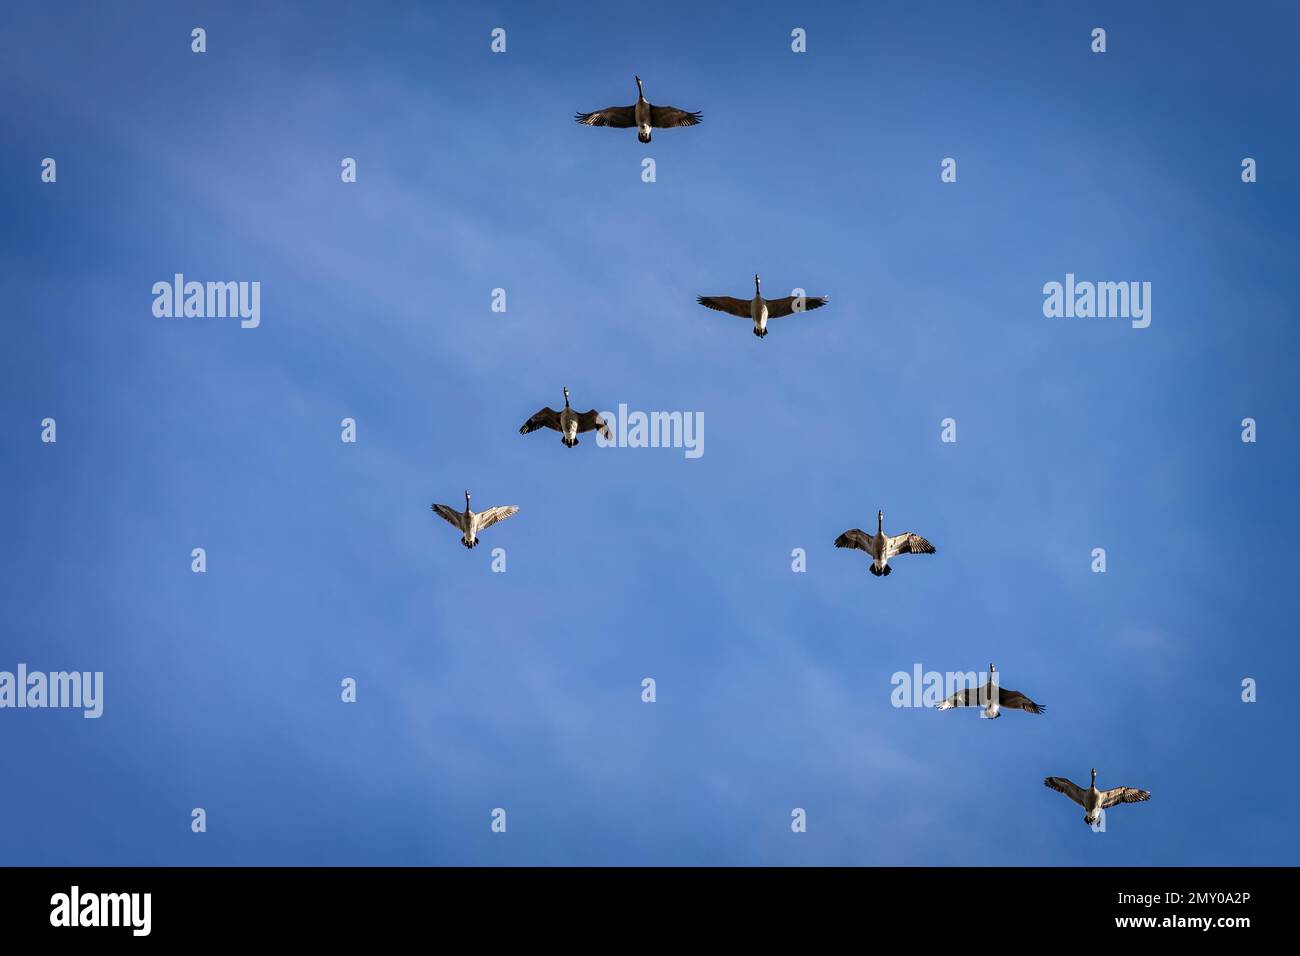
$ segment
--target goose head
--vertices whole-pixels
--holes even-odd
[[[756,293],[758,292],[761,286],[761,278],[757,273],[755,276],[755,281]]]
[[[563,390],[565,401],[565,408],[569,407],[569,391],[566,385]]]
[[[989,667],[990,674],[996,673],[996,668],[994,663],[990,662]]]
[[[1095,790],[1096,782],[1097,772],[1095,768],[1091,768],[1091,785]]]
[[[470,493],[468,490],[465,491],[466,509],[468,512],[470,509]]]
[[[878,533],[882,531],[883,527],[883,510],[878,510]]]
[[[643,100],[644,96],[642,82],[641,78],[638,76],[634,76],[634,78],[638,88],[638,93]]]

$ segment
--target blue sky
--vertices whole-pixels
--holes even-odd
[[[564,15],[534,4],[384,5],[8,5],[0,16],[4,348],[0,351],[3,473],[0,669],[103,670],[105,713],[1,710],[3,864],[1282,864],[1294,861],[1295,711],[1284,703],[1295,673],[1296,413],[1295,7],[1281,3],[1165,4],[682,4],[642,17],[574,3]],[[518,436],[518,425],[568,384],[579,407],[702,411],[706,452],[562,446],[553,432]],[[892,708],[895,670],[979,671],[992,659],[1010,685],[1049,705],[1043,718]],[[179,271],[191,279],[260,281],[262,324],[153,317],[151,285]],[[1079,279],[1152,282],[1152,323],[1043,317],[1043,283]],[[755,339],[745,321],[700,309],[696,294],[745,295],[756,270],[773,296],[800,286],[832,303]],[[633,102],[635,72],[653,101],[704,112],[704,124],[638,143],[632,131],[577,127],[572,112]],[[924,533],[939,554],[899,558],[888,581],[830,542],[885,509],[887,530]],[[1102,784],[1147,787],[1151,803],[1117,809],[1100,835],[1042,777],[1086,778],[1095,765]],[[476,504],[521,507],[470,553],[428,508],[469,488]],[[1242,678],[1259,680],[1259,703],[1240,703]],[[358,183],[339,182],[343,156],[358,159]],[[1089,52],[1092,27],[1108,29],[1108,52]],[[208,53],[190,53],[192,27],[207,28]],[[357,419],[358,443],[339,441],[341,418]],[[492,808],[508,810],[507,834],[489,832]],[[339,702],[344,676],[358,680],[358,703]],[[790,53],[792,28],[808,30],[808,53]],[[208,573],[190,572],[191,548],[207,549]],[[1240,182],[1244,156],[1258,159],[1259,182]],[[1094,547],[1107,548],[1107,574],[1089,573]],[[958,160],[958,182],[939,182],[942,158]],[[39,182],[45,156],[58,160],[58,183]],[[207,810],[208,833],[190,832],[191,808]],[[508,53],[488,52],[496,26],[507,29]],[[793,807],[807,809],[808,833],[790,832]],[[1258,443],[1239,441],[1245,416],[1258,420]],[[944,417],[958,420],[958,442],[939,442]],[[44,417],[57,419],[58,443],[40,443]],[[657,703],[640,702],[645,676],[658,681]],[[507,289],[508,312],[489,311],[495,287]],[[807,549],[808,572],[791,573],[794,547]],[[507,549],[508,572],[489,571],[496,546]]]

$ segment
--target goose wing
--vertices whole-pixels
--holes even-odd
[[[621,107],[615,106],[587,113],[575,113],[575,122],[584,125],[602,127],[627,128],[636,126],[634,105]]]
[[[976,706],[981,704],[981,691],[985,688],[968,688],[957,691],[939,704],[938,709],[943,710],[967,706]]]
[[[1066,778],[1058,777],[1047,777],[1044,781],[1045,786],[1064,794],[1080,806],[1084,806],[1084,794],[1083,790]]]
[[[726,296],[698,296],[697,300],[699,304],[711,309],[746,318],[751,318],[751,305],[749,301]]]
[[[1112,807],[1120,803],[1130,803],[1143,802],[1149,800],[1151,795],[1149,791],[1120,786],[1101,792],[1101,798],[1100,805],[1103,809]]]
[[[891,557],[899,554],[916,553],[923,553],[928,554],[937,552],[934,546],[926,539],[909,531],[902,534],[889,537],[887,543],[888,553]]]
[[[858,529],[849,529],[835,539],[834,545],[839,548],[855,548],[871,554],[870,543],[873,537]]]
[[[999,707],[1010,709],[1018,709],[1033,714],[1042,714],[1046,707],[1036,703],[1018,691],[1000,688],[998,694]]]
[[[607,440],[612,438],[612,434],[607,424],[603,418],[594,408],[578,415],[578,429],[579,433],[596,430],[600,431],[602,436]]]
[[[682,110],[671,106],[652,106],[650,110],[651,126],[655,128],[668,128],[692,126],[700,123],[702,119],[702,113]]]
[[[559,413],[548,406],[538,411],[523,424],[520,429],[520,434],[527,434],[543,427],[555,430],[560,430]]]
[[[496,523],[515,514],[519,510],[517,506],[497,506],[486,509],[478,515],[478,529],[482,530],[492,526]]]
[[[788,316],[800,312],[809,311],[827,305],[828,298],[807,296],[801,297],[789,296],[784,298],[767,300],[769,318]],[[796,302],[800,297],[803,301],[802,308],[796,310]]]
[[[432,504],[431,507],[434,512],[459,530],[464,532],[463,513],[444,504]]]

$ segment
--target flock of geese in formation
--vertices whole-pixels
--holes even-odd
[[[591,127],[637,128],[639,142],[650,143],[653,129],[696,126],[702,121],[702,113],[651,104],[645,98],[641,77],[635,77],[639,97],[634,105],[611,107],[574,116],[578,123]],[[766,300],[761,293],[761,278],[756,273],[753,298],[748,300],[726,296],[700,296],[697,303],[713,310],[752,320],[754,336],[766,337],[768,319],[793,315],[822,307],[829,301],[826,297],[796,296]],[[935,554],[936,550],[929,540],[911,531],[889,536],[883,531],[883,511],[877,511],[877,529],[873,535],[854,527],[836,537],[834,547],[860,550],[872,559],[868,570],[879,578],[893,573],[888,561],[902,554]],[[983,705],[983,717],[998,718],[1002,710],[1018,710],[1031,714],[1042,714],[1046,708],[1018,691],[998,687],[995,665],[990,662],[988,681],[979,687],[959,690],[938,704],[939,710]],[[546,428],[560,433],[562,444],[570,448],[579,444],[578,434],[597,430],[608,440],[611,436],[609,426],[595,409],[580,412],[570,406],[568,386],[563,388],[564,407],[558,410],[545,406],[522,423],[520,435]],[[1123,786],[1100,791],[1096,786],[1097,770],[1092,768],[1090,787],[1082,788],[1065,777],[1049,776],[1043,781],[1046,787],[1062,793],[1085,810],[1084,823],[1096,826],[1103,810],[1124,803],[1144,802],[1150,798],[1150,791]],[[495,506],[479,512],[472,511],[470,491],[466,490],[464,512],[445,504],[433,504],[431,509],[461,533],[460,541],[468,550],[477,546],[479,533],[518,512],[517,505]]]

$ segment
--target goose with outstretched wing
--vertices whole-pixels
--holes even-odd
[[[890,536],[883,534],[883,511],[878,511],[878,530],[873,536],[859,529],[851,529],[838,536],[833,544],[837,547],[862,550],[873,558],[869,569],[874,576],[888,576],[891,572],[888,560],[901,554],[936,554],[936,549],[927,539],[911,532]]]
[[[1002,709],[1022,710],[1032,714],[1042,714],[1046,707],[1036,703],[1020,692],[1000,687],[996,682],[996,666],[991,662],[989,666],[989,681],[977,688],[972,687],[957,691],[938,705],[939,710],[970,706],[984,706],[983,717],[990,718],[998,718]]]
[[[513,515],[519,511],[517,506],[496,506],[480,512],[473,512],[470,507],[470,493],[466,489],[465,496],[465,510],[461,512],[445,504],[432,504],[431,507],[434,512],[462,532],[461,541],[468,549],[478,545],[478,533],[500,521]]]
[[[650,143],[652,138],[651,130],[692,126],[701,123],[702,114],[668,106],[656,106],[649,103],[644,96],[642,79],[637,75],[635,79],[638,90],[638,101],[630,106],[617,106],[575,115],[576,122],[583,125],[598,127],[625,128],[637,127],[638,139],[643,143]]]
[[[761,294],[761,277],[755,274],[755,295],[750,301],[728,296],[700,296],[696,298],[699,304],[711,309],[744,318],[750,318],[754,324],[753,333],[760,338],[767,336],[767,319],[798,314],[827,305],[828,298],[819,296],[791,296],[779,299],[765,300]]]
[[[560,432],[562,436],[562,443],[568,447],[575,447],[579,442],[577,435],[584,432],[597,431],[607,440],[612,440],[612,434],[604,418],[594,409],[584,412],[579,412],[571,407],[569,401],[569,391],[566,385],[563,390],[565,402],[562,410],[556,411],[548,406],[543,408],[530,417],[519,429],[520,434],[528,434],[541,428],[547,428]]]
[[[1146,802],[1151,796],[1149,791],[1128,787],[1117,787],[1102,791],[1096,787],[1097,770],[1092,767],[1091,774],[1091,786],[1085,790],[1066,778],[1060,777],[1047,777],[1044,781],[1045,786],[1064,794],[1081,807],[1085,809],[1084,822],[1089,825],[1096,825],[1100,819],[1101,811],[1123,803]]]

